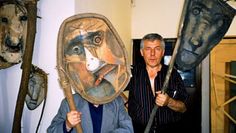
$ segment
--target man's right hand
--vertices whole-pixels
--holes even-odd
[[[67,113],[66,123],[66,127],[68,131],[69,130],[74,127],[79,123],[81,122],[81,114],[83,113],[76,111],[71,111]]]

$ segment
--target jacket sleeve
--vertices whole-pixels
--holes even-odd
[[[128,113],[125,108],[124,103],[121,97],[119,97],[115,100],[117,100],[118,116],[118,128],[117,128],[112,132],[115,133],[133,133],[134,131],[133,132],[133,127],[131,119],[129,115],[128,114]]]
[[[66,115],[69,111],[69,107],[65,99],[61,102],[61,104],[57,114],[56,115],[53,119],[50,126],[48,127],[47,132],[48,133],[63,133],[65,132],[64,130],[66,129],[63,129],[63,125],[66,119]],[[74,130],[73,128],[72,130]]]

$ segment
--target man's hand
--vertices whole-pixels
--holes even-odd
[[[169,97],[167,93],[162,93],[161,91],[157,91],[156,94],[157,94],[155,102],[158,106],[167,106],[169,102],[170,97]]]
[[[171,109],[178,112],[184,113],[187,109],[184,103],[185,102],[179,101],[181,100],[176,100],[173,98],[169,97],[167,93],[164,94],[160,91],[156,92],[157,96],[156,97],[155,103],[159,106],[167,106]]]
[[[81,122],[81,112],[75,111],[70,111],[68,114],[67,112],[66,125],[67,130],[69,130],[74,127],[79,123]]]

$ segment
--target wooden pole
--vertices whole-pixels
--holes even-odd
[[[187,6],[189,2],[189,0],[185,0],[183,9],[182,14],[180,20],[179,27],[177,35],[177,42],[176,42],[172,57],[170,61],[170,62],[165,80],[161,90],[162,90],[163,93],[165,93],[167,89],[169,81],[169,79],[171,75],[173,68],[176,57],[180,44],[181,30],[182,32],[184,18],[186,14],[187,8]],[[145,129],[144,133],[149,133],[151,127],[155,116],[158,108],[159,107],[155,104],[153,109],[150,115],[150,117],[147,125]]]
[[[74,110],[75,110],[80,111],[78,110],[77,110],[75,104],[72,92],[71,87],[69,83],[67,75],[63,69],[62,68],[58,68],[58,70],[60,77],[60,81],[59,79],[60,84],[63,89],[65,95],[71,111]],[[77,133],[83,133],[83,132],[82,128],[80,124],[78,124],[75,126]]]
[[[14,117],[13,127],[12,129],[12,133],[21,133],[21,121],[24,104],[25,99],[28,89],[29,80],[31,67],[32,62],[32,58],[34,45],[36,30],[37,9],[37,2],[30,2],[26,4],[26,8],[28,13],[28,17],[27,28],[28,29],[26,41],[25,45],[26,45],[23,57],[22,68],[22,74],[20,86],[18,95],[17,100]]]

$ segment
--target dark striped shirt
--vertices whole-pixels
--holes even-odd
[[[145,129],[146,126],[148,122],[151,112],[155,104],[155,97],[152,92],[151,87],[151,85],[148,74],[146,67],[147,66],[139,64],[132,69],[132,77],[126,89],[127,90],[129,90],[128,109],[129,114],[131,117],[134,123],[134,125],[137,124],[141,126]],[[174,69],[173,68],[172,73],[172,74],[169,81],[169,85],[167,90],[166,93],[171,97],[175,99],[183,101],[186,105],[188,98],[188,94],[185,89],[184,84],[181,78],[179,73]],[[156,126],[172,123],[176,122],[180,120],[182,116],[182,113],[176,112],[166,106],[164,107],[159,107],[155,116],[154,122]],[[162,88],[168,68],[168,66],[164,65],[162,65],[161,71],[158,72],[156,77],[154,81],[155,91],[159,91]],[[174,95],[175,92],[175,97]]]

